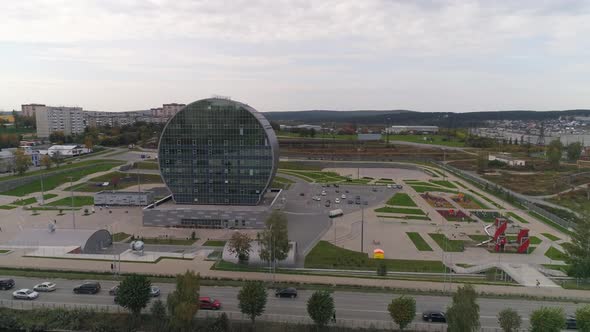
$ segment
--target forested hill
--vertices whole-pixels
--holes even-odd
[[[389,123],[393,125],[397,124],[410,125],[469,126],[472,126],[487,120],[542,120],[555,119],[559,117],[580,116],[590,116],[590,109],[578,109],[576,110],[552,111],[528,111],[524,110],[502,111],[470,112],[465,113],[431,112],[419,112],[403,110],[381,111],[374,111],[370,110],[362,111],[333,111],[321,110],[282,112],[265,112],[264,114],[269,120],[276,121],[288,121],[311,124],[332,123],[382,124]]]

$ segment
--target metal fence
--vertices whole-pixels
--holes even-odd
[[[523,195],[512,191],[492,182],[468,173],[455,167],[439,162],[433,162],[438,166],[460,177],[465,178],[470,181],[474,182],[485,188],[492,188],[501,193],[508,193],[519,203],[528,209],[536,213],[565,228],[573,228],[575,224],[560,217],[540,207]]]

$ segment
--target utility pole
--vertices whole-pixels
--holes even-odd
[[[364,209],[362,202],[363,203],[361,200],[360,204],[361,202],[361,252],[365,253],[364,252]]]
[[[69,176],[70,181],[71,197],[71,211],[72,215],[73,229],[76,229],[75,216],[74,204],[73,187],[73,177],[71,176]]]
[[[42,196],[41,194],[41,205],[44,205],[44,191],[43,180],[43,176],[41,173],[40,177],[41,187]]]

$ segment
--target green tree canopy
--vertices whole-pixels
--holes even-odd
[[[520,328],[522,320],[520,315],[514,310],[510,308],[506,308],[498,313],[498,322],[500,326],[504,332],[515,332]]]
[[[564,328],[566,323],[565,316],[563,308],[557,307],[542,307],[534,311],[533,311],[530,317],[530,322],[531,326],[530,331],[533,332],[559,332]]]
[[[32,160],[30,155],[25,154],[24,150],[19,148],[13,152],[14,158],[15,168],[19,175],[21,175],[25,173],[29,168],[32,164]]]
[[[327,291],[320,290],[314,292],[307,302],[307,311],[310,317],[315,323],[320,328],[326,325],[330,320],[333,316],[335,312],[335,308],[334,301],[331,294]]]
[[[244,285],[238,294],[239,306],[241,312],[246,315],[250,318],[253,325],[255,322],[255,318],[261,315],[264,313],[267,300],[267,291],[264,285],[261,281],[246,281]]]
[[[399,325],[400,329],[401,330],[405,329],[413,320],[416,314],[416,302],[414,298],[405,295],[394,299],[392,301],[388,306],[388,310],[391,317],[395,323]]]
[[[152,331],[157,332],[166,331],[168,327],[168,321],[169,319],[166,312],[166,308],[163,302],[159,299],[157,299],[150,308]]]
[[[553,168],[558,169],[560,164],[561,156],[562,158],[563,145],[559,139],[556,139],[551,142],[547,147],[546,152],[547,158]]]
[[[449,331],[460,332],[471,332],[478,331],[480,326],[479,319],[479,305],[476,303],[477,295],[472,285],[468,284],[458,288],[456,293],[453,296],[451,305],[447,310],[447,320]]]
[[[171,325],[177,329],[183,331],[190,331],[192,327],[195,316],[199,308],[199,302],[198,302],[200,286],[199,275],[195,275],[194,271],[188,271],[183,274],[176,277],[176,289],[168,295],[167,302],[168,310],[170,314]]]
[[[581,155],[582,149],[583,148],[581,143],[579,142],[575,142],[568,144],[566,149],[567,159],[570,161],[575,161],[579,159]]]
[[[570,266],[568,270],[568,274],[573,277],[585,279],[590,277],[590,240],[590,219],[586,218],[581,218],[575,226],[575,231],[570,235],[571,241],[567,243],[563,243],[562,246],[565,250],[566,254],[566,261]]]
[[[576,326],[580,332],[590,332],[590,305],[588,304],[587,304],[582,307],[578,308],[575,313],[576,321]]]
[[[269,262],[274,262],[283,260],[288,257],[289,247],[287,223],[287,218],[285,214],[278,210],[274,210],[266,221],[266,226],[265,230],[258,234],[258,240],[260,243],[260,256],[262,260]]]
[[[232,235],[228,243],[228,248],[229,252],[237,256],[240,262],[244,262],[248,261],[251,248],[251,242],[252,240],[247,234],[239,232],[232,233]]]
[[[151,282],[146,276],[133,274],[127,277],[121,282],[115,298],[115,302],[128,310],[137,318],[140,314],[142,309],[146,307],[150,299],[150,294]]]

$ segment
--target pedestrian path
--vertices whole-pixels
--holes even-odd
[[[512,278],[516,282],[521,285],[528,287],[555,287],[560,288],[560,287],[544,275],[538,271],[538,269],[527,264],[495,262],[491,262],[465,268],[455,265],[449,267],[457,273],[463,273],[470,274],[484,272],[493,268],[497,268],[502,270]]]

